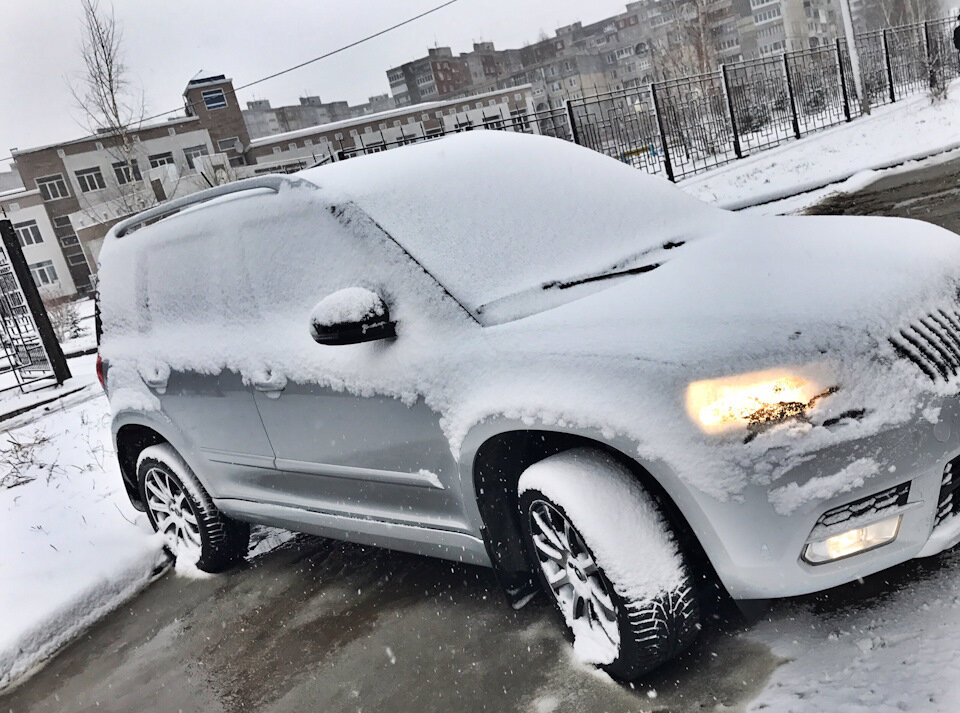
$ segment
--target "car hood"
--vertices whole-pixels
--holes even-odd
[[[555,288],[540,289],[545,311],[492,328],[509,337],[533,336],[538,345],[563,343],[566,349],[676,363],[730,368],[738,360],[761,360],[791,355],[872,350],[911,322],[938,308],[956,307],[960,257],[960,237],[936,226],[907,219],[821,216],[799,217],[740,217],[711,233],[692,237],[665,256],[651,271],[565,288],[582,291],[582,296],[552,307]],[[532,292],[521,301],[538,299]]]

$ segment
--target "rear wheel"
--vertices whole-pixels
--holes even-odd
[[[141,498],[152,526],[165,537],[168,548],[178,560],[185,561],[206,572],[219,572],[244,558],[249,542],[249,525],[230,519],[218,510],[202,485],[181,457],[168,443],[147,447],[138,458],[137,473]]]
[[[699,610],[692,579],[667,522],[628,469],[603,453],[577,448],[545,459],[525,470],[519,482],[521,526],[529,559],[545,592],[549,595],[573,639],[579,658],[598,665],[618,679],[633,680],[680,654],[693,641],[699,628]]]

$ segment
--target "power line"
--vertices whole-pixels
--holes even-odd
[[[448,1],[410,18],[329,52],[289,68],[264,77],[236,88],[239,91],[327,58],[388,33],[440,10],[459,1],[460,0],[448,0]]]
[[[402,21],[333,50],[293,66],[260,78],[235,88],[235,92],[237,92],[291,72],[335,55],[384,35],[436,12],[455,3],[460,0],[449,0]],[[173,109],[143,118],[140,122],[145,122],[182,111],[183,107]],[[12,160],[13,155],[0,158],[0,163]]]

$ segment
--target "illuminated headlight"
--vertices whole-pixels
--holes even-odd
[[[902,516],[898,515],[866,526],[849,530],[825,539],[808,543],[804,549],[802,557],[807,562],[811,564],[820,564],[840,559],[871,550],[893,541],[897,537],[901,522]]]
[[[694,382],[688,386],[686,402],[688,413],[706,432],[718,432],[730,427],[754,424],[771,424],[804,415],[807,409],[819,398],[836,389],[824,389],[820,386],[789,372],[773,370],[732,377]]]

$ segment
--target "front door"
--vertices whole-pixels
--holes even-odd
[[[463,525],[458,467],[439,425],[439,416],[419,400],[411,405],[387,396],[362,396],[313,384],[289,384],[281,391],[256,391],[256,403],[277,458],[276,465],[284,484],[282,495],[291,505],[331,513],[409,523],[443,529],[461,529]],[[375,348],[369,345],[356,345],[342,348],[356,349]]]

